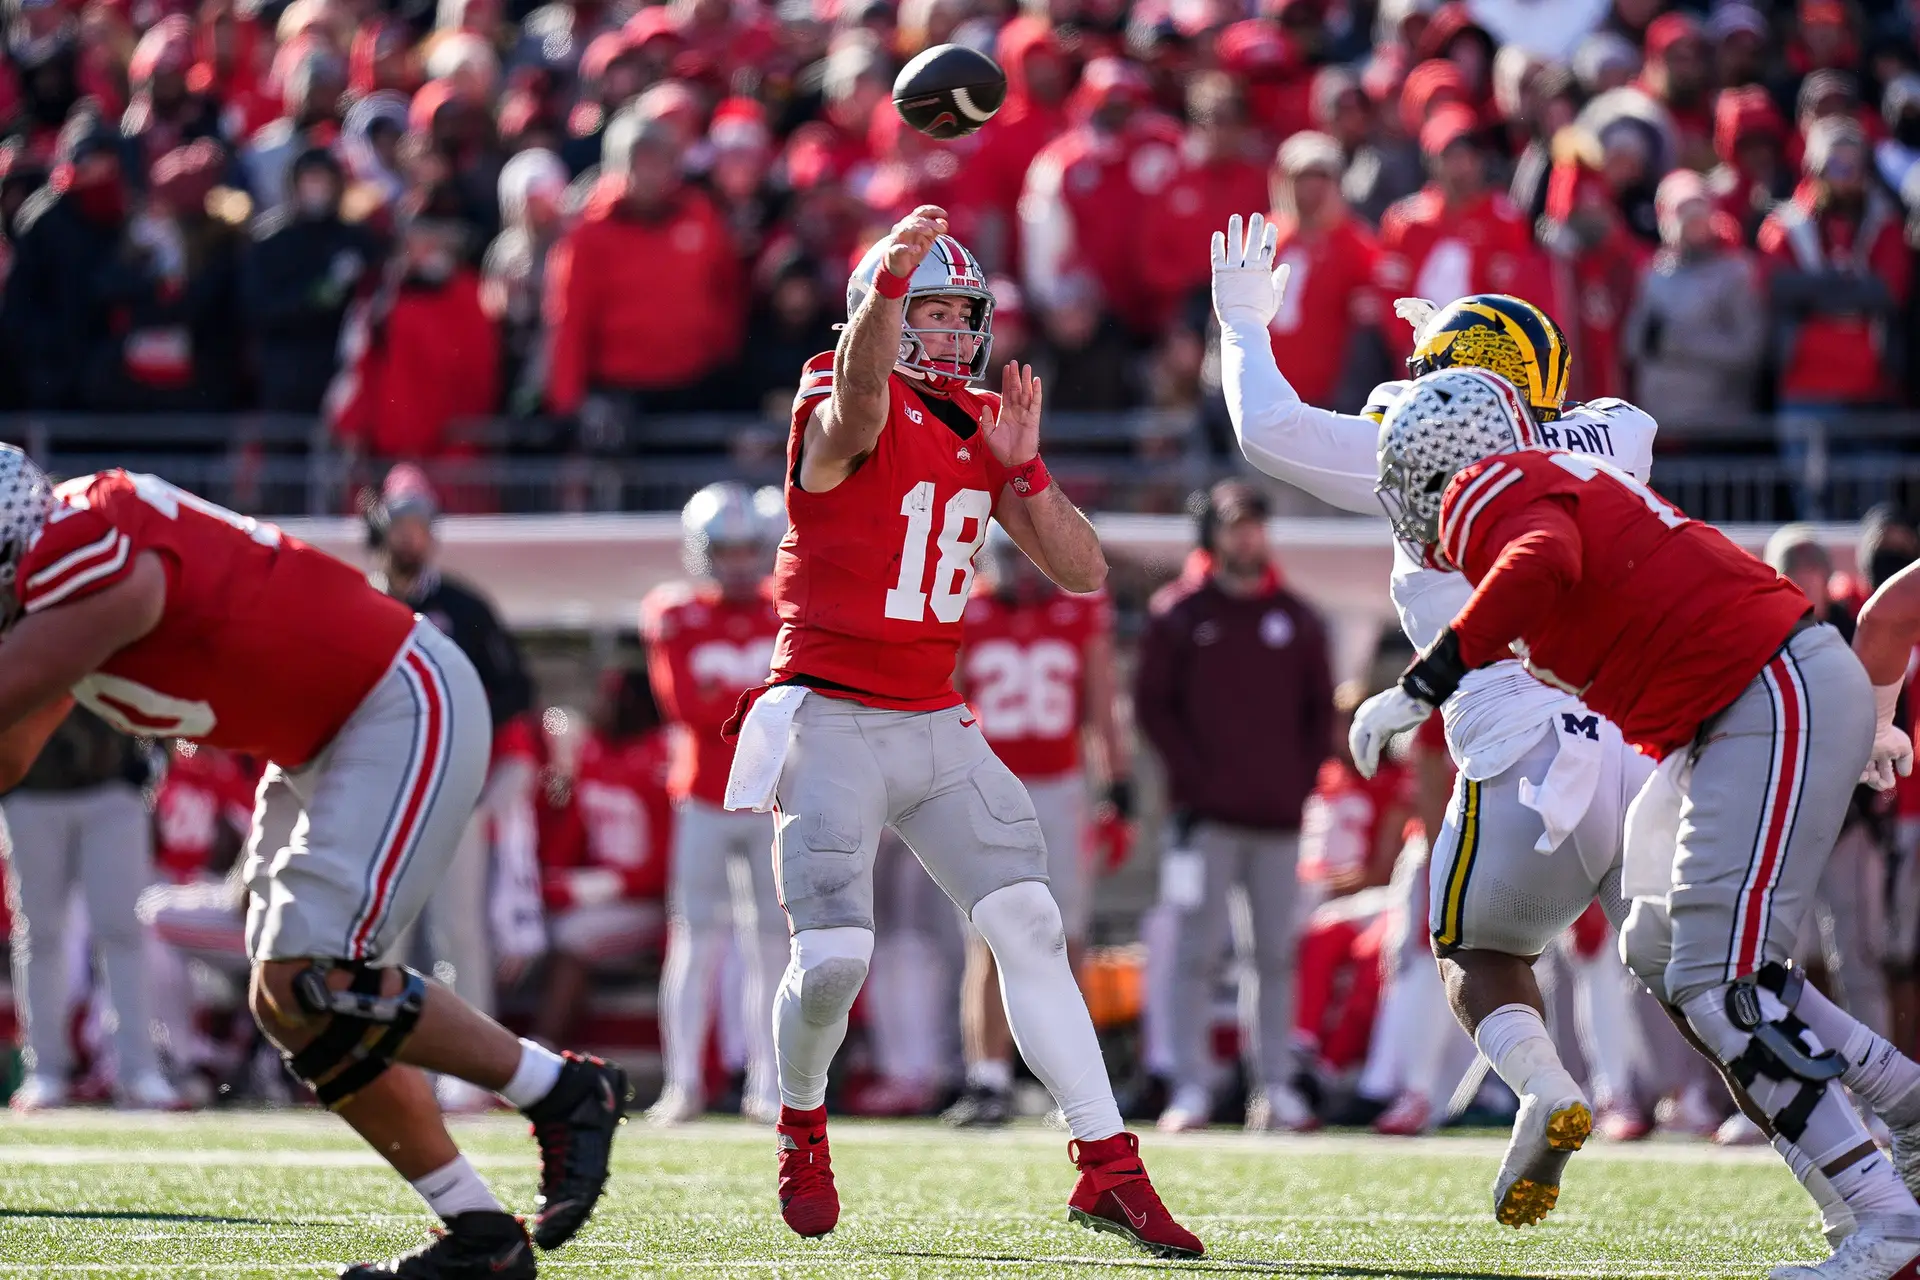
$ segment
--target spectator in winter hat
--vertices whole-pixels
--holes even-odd
[[[437,38],[427,56],[425,69],[429,80],[448,80],[459,98],[472,105],[484,108],[491,104],[499,89],[500,71],[498,57],[485,39],[469,32],[461,31]]]
[[[1715,66],[1718,82],[1723,89],[1760,84],[1765,71],[1765,59],[1770,30],[1765,16],[1755,7],[1740,0],[1731,0],[1715,7],[1706,24],[1706,35],[1715,48]]]
[[[482,303],[490,319],[501,329],[505,356],[505,379],[510,409],[528,414],[538,409],[540,388],[545,385],[544,340],[541,311],[548,255],[563,230],[562,202],[570,179],[564,164],[552,150],[533,149],[518,153],[503,165],[498,186],[503,229],[488,248],[482,263]]]
[[[1757,272],[1740,246],[1740,231],[1727,214],[1717,211],[1705,180],[1685,168],[1664,177],[1656,196],[1662,246],[1643,277],[1637,300],[1628,316],[1624,336],[1626,356],[1636,371],[1635,400],[1661,406],[1662,421],[1675,430],[1741,420],[1754,407],[1758,369],[1767,332],[1765,302]]]
[[[1788,142],[1788,160],[1799,164],[1812,126],[1817,121],[1837,117],[1854,119],[1871,138],[1879,134],[1878,124],[1862,106],[1857,78],[1849,72],[1823,68],[1812,73],[1802,81],[1796,104],[1796,124],[1799,132]]]
[[[1572,68],[1583,89],[1591,96],[1631,83],[1641,69],[1641,55],[1637,46],[1616,32],[1602,30],[1584,40],[1574,55]]]
[[[1187,114],[1190,122],[1176,172],[1157,198],[1145,207],[1139,227],[1139,267],[1147,287],[1158,295],[1153,332],[1163,331],[1175,312],[1208,282],[1207,265],[1198,249],[1233,214],[1245,215],[1263,206],[1267,195],[1268,159],[1266,146],[1249,121],[1246,89],[1224,71],[1203,72],[1189,80]]]
[[[132,94],[121,122],[121,133],[134,143],[141,177],[163,154],[200,137],[223,140],[217,105],[188,89],[187,76],[193,61],[192,27],[186,18],[178,15],[163,19],[141,38],[128,70]]]
[[[1841,0],[1800,0],[1787,43],[1788,69],[1795,74],[1802,75],[1823,69],[1843,69],[1855,67],[1859,61],[1859,50],[1850,15]]]
[[[311,145],[331,146],[338,138],[347,68],[341,58],[319,43],[307,42],[282,80],[286,115],[264,128],[241,150],[240,161],[250,193],[261,208],[270,208],[285,192],[285,170],[295,156]]]
[[[774,158],[773,143],[762,106],[749,98],[732,98],[721,103],[715,110],[706,141],[709,158],[706,181],[732,233],[736,248],[744,262],[755,261],[763,250],[778,213],[778,200],[770,182]]]
[[[1390,205],[1420,189],[1424,175],[1416,142],[1382,129],[1359,80],[1346,68],[1326,67],[1317,72],[1312,86],[1315,129],[1334,138],[1344,157],[1340,181],[1343,198],[1355,213],[1374,225]]]
[[[1731,216],[1741,229],[1743,242],[1752,245],[1762,221],[1777,200],[1785,198],[1792,190],[1792,174],[1785,160],[1787,125],[1765,90],[1756,85],[1722,91],[1715,107],[1715,151],[1720,163],[1707,175],[1708,187],[1717,209]]]
[[[705,132],[705,110],[695,92],[682,82],[668,81],[651,86],[635,100],[634,107],[644,118],[661,121],[673,132],[676,149],[683,158],[689,158],[689,153]]]
[[[603,32],[589,43],[579,64],[579,97],[568,118],[568,139],[560,151],[571,173],[576,176],[599,163],[602,138],[607,121],[621,108],[635,99],[652,80],[646,59],[647,42],[636,43],[630,33],[631,21],[627,30]],[[678,36],[668,31],[650,43],[679,51]],[[643,10],[641,16],[661,10]]]
[[[1399,104],[1399,116],[1403,133],[1417,140],[1424,125],[1440,107],[1451,104],[1473,107],[1468,81],[1452,61],[1435,59],[1421,62],[1408,73]]]
[[[1676,135],[1679,163],[1702,171],[1712,164],[1712,72],[1709,46],[1702,25],[1689,14],[1674,12],[1661,15],[1647,28],[1647,61],[1638,85],[1665,108]]]
[[[261,408],[274,412],[310,414],[318,412],[335,371],[342,327],[350,303],[372,289],[385,248],[365,224],[344,221],[341,210],[347,177],[335,155],[323,147],[309,147],[289,165],[286,197],[255,222],[252,244],[242,260],[240,278],[242,315],[258,377]]]
[[[12,81],[10,96],[17,93],[31,143],[39,154],[50,154],[56,136],[82,97],[73,19],[67,8],[56,0],[23,0],[6,28],[7,66],[0,74]]]
[[[1598,138],[1580,121],[1556,138],[1556,158],[1539,235],[1551,261],[1554,295],[1578,303],[1559,308],[1559,319],[1580,359],[1572,372],[1571,398],[1584,400],[1624,395],[1627,389],[1621,357],[1621,329],[1651,247],[1636,238],[1630,220],[1644,200],[1646,218],[1652,222],[1654,144],[1634,121],[1623,120],[1607,125]]]
[[[377,193],[380,204],[394,204],[404,192],[406,183],[399,156],[400,141],[408,126],[409,99],[394,91],[382,90],[360,99],[347,111],[342,130],[341,157],[351,178],[372,188]]]
[[[419,88],[422,77],[406,27],[395,18],[377,17],[364,24],[355,33],[349,56],[349,88],[358,101],[375,92],[393,92],[409,96]]]
[[[1461,0],[1449,0],[1434,15],[1415,49],[1416,59],[1444,58],[1460,70],[1466,86],[1469,104],[1480,110],[1490,101],[1492,62],[1498,47],[1492,37],[1473,21]]]
[[[1920,160],[1920,74],[1907,72],[1890,79],[1883,93],[1881,114],[1890,136],[1877,144],[1874,155],[1876,169],[1889,190],[1899,196],[1910,209],[1920,205],[1920,187],[1909,192],[1908,185]]]
[[[1522,84],[1519,122],[1527,139],[1515,164],[1508,192],[1516,208],[1533,224],[1544,214],[1553,159],[1553,139],[1576,120],[1581,104],[1578,83],[1569,69],[1555,64],[1540,68]]]
[[[82,107],[60,132],[52,179],[20,209],[13,264],[0,305],[0,363],[19,372],[22,395],[28,408],[53,410],[84,408],[87,367],[109,336],[109,315],[99,290],[74,288],[73,281],[94,279],[102,264],[116,260],[126,242],[129,196],[121,165],[118,135],[99,116]]]

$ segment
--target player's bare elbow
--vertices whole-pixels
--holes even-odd
[[[1105,584],[1109,575],[1109,567],[1103,552],[1096,548],[1092,558],[1084,564],[1075,565],[1063,571],[1059,585],[1069,592],[1080,594],[1089,594],[1100,590]]]

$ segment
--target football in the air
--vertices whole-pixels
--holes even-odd
[[[920,132],[941,141],[974,133],[995,115],[1006,98],[1007,82],[1004,71],[992,58],[968,47],[946,43],[926,50],[904,65],[893,85],[893,103],[902,120]]]

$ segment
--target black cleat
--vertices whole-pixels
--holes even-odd
[[[541,1172],[532,1239],[542,1250],[554,1250],[568,1243],[590,1216],[608,1178],[613,1134],[624,1121],[632,1093],[625,1071],[598,1058],[567,1052],[560,1078],[548,1096],[524,1111],[541,1152]]]
[[[417,1249],[382,1262],[356,1264],[341,1271],[341,1280],[535,1280],[536,1258],[521,1220],[504,1212],[478,1211],[455,1215],[437,1235],[437,1239]]]
[[[1007,1092],[979,1086],[968,1086],[959,1098],[942,1113],[941,1119],[950,1126],[958,1128],[995,1128],[1005,1126],[1012,1118],[1011,1098]]]

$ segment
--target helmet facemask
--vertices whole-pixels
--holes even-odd
[[[930,389],[944,392],[984,377],[990,363],[993,296],[986,289],[948,288],[909,292],[905,301],[905,314],[910,317],[917,303],[933,298],[948,299],[964,311],[964,326],[917,326],[904,322],[896,366],[901,372],[926,381]],[[942,358],[934,353],[940,348],[951,348],[952,358]]]

